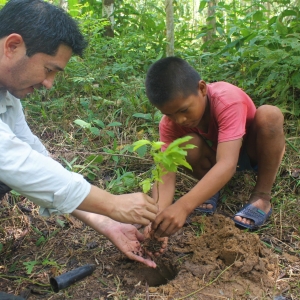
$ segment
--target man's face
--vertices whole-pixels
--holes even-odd
[[[52,87],[55,76],[58,71],[63,71],[72,54],[72,51],[70,47],[64,45],[60,45],[55,56],[48,55],[43,53],[37,53],[30,57],[26,55],[12,61],[8,72],[6,81],[3,83],[3,87],[9,91],[13,95],[18,98],[23,98],[27,95],[33,93],[34,90],[43,87],[49,89]]]

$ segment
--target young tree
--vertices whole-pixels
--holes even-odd
[[[109,19],[110,23],[110,25],[105,26],[104,36],[114,37],[114,15],[113,17],[114,9],[114,0],[103,0],[102,7],[102,17],[105,18]]]
[[[173,0],[165,0],[166,21],[166,38],[167,42],[166,53],[167,56],[174,56],[174,15],[173,4]]]

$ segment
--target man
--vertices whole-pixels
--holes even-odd
[[[154,200],[143,193],[137,193],[121,195],[113,195],[88,183],[81,175],[68,171],[48,156],[48,152],[37,137],[33,135],[26,122],[19,99],[42,87],[51,89],[56,74],[64,69],[72,54],[82,56],[86,43],[75,21],[62,10],[42,0],[11,0],[0,11],[0,179],[0,199],[12,188],[40,206],[41,215],[48,216],[55,214],[71,213],[97,231],[105,235],[123,252],[130,258],[141,262],[151,267],[155,267],[155,263],[138,255],[133,254],[141,251],[139,242],[144,238],[133,226],[125,223],[136,223],[147,225],[156,218],[157,208]]]

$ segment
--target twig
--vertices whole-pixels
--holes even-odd
[[[147,281],[146,284],[146,300],[149,300],[149,287]]]
[[[179,300],[186,299],[186,298],[191,296],[194,295],[202,290],[207,287],[211,285],[219,279],[223,273],[225,273],[234,263],[232,264],[226,268],[212,281],[204,286],[193,292],[181,298],[176,299]]]
[[[50,285],[48,284],[43,284],[36,281],[30,279],[26,277],[17,276],[13,276],[2,274],[0,274],[0,278],[4,278],[17,280],[21,280],[28,281],[33,284],[46,287],[50,287]]]
[[[287,139],[285,139],[287,143],[293,150],[299,154],[300,154],[300,151]]]

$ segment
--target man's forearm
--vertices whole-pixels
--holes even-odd
[[[90,212],[106,216],[109,216],[114,208],[113,202],[114,200],[114,195],[113,195],[108,192],[97,187],[92,185],[91,188],[90,192],[88,195],[81,203],[77,208],[79,210],[83,211]]]
[[[74,211],[73,210],[72,215],[83,222],[87,225],[101,234],[106,235],[106,229],[108,225],[108,223],[116,222],[108,217],[101,215],[84,211],[78,209]]]

